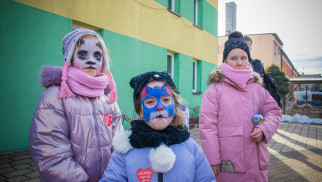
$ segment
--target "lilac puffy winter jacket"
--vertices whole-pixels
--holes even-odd
[[[61,68],[52,68],[42,73],[42,83],[47,89],[42,95],[35,110],[34,117],[31,124],[29,139],[31,154],[42,181],[75,181],[79,182],[84,181],[97,181],[102,177],[103,172],[106,168],[113,150],[111,142],[115,132],[123,130],[121,119],[121,114],[117,103],[107,104],[107,97],[103,96],[96,98],[88,98],[79,96],[63,99],[58,98],[60,88],[56,84],[60,84],[61,72]],[[108,126],[103,119],[109,116],[112,116],[112,124]]]

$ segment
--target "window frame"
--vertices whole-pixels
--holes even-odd
[[[277,55],[278,50],[278,46],[274,41],[274,55]]]
[[[175,11],[175,0],[169,0],[169,10],[173,11],[174,13]]]
[[[92,30],[96,32],[99,32],[103,29],[92,25],[81,22],[80,21],[72,20],[72,30],[78,29],[82,29],[83,28]]]
[[[199,11],[198,9],[199,7],[198,8],[199,4],[198,0],[194,0],[194,24],[198,26],[198,21],[199,15],[198,17]]]
[[[193,93],[197,93],[198,87],[198,64],[197,60],[194,59],[193,62],[193,86],[192,91]]]
[[[170,63],[171,61],[170,70],[171,68],[170,72],[171,70],[170,75],[171,77],[174,81],[174,53],[170,52],[167,52],[167,69],[168,67],[168,56],[171,56],[171,60]],[[168,72],[168,69],[167,70]]]

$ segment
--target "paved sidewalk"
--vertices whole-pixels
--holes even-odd
[[[34,165],[30,155],[29,149],[20,149],[22,150],[18,150],[5,152],[0,153],[0,181],[7,182],[7,181],[12,182],[28,181],[29,182],[39,182],[39,175]]]
[[[297,182],[310,181],[322,181],[322,125],[291,123],[286,123],[282,122],[278,130],[271,140],[268,144],[270,155],[269,180],[270,182],[293,181]],[[34,182],[39,181],[39,175],[35,168],[31,159],[29,149],[18,150],[5,152],[0,153],[0,181],[3,182],[23,181]],[[190,129],[191,137],[195,139],[200,145],[199,134],[199,129],[196,127]]]
[[[269,182],[286,182],[284,181],[300,182],[311,181],[318,182],[322,182],[322,125],[292,123],[282,122],[280,125],[278,130],[268,144],[268,148],[270,155],[269,178]],[[199,128],[195,127],[195,128],[190,129],[191,137],[194,138],[200,145],[199,134]]]

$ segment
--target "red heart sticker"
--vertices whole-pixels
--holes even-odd
[[[144,169],[139,169],[137,172],[137,178],[138,178],[140,182],[150,182],[152,178],[153,174],[152,170],[149,168],[145,168],[147,169],[142,170]]]
[[[112,116],[110,116],[107,114],[104,115],[104,120],[107,126],[110,126],[112,123]]]

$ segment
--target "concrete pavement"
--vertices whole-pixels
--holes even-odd
[[[276,133],[268,144],[270,155],[269,180],[271,182],[276,182],[293,181],[297,182],[308,181],[322,181],[322,125],[309,124],[289,123],[282,122],[279,127]],[[39,181],[39,175],[35,168],[31,159],[29,149],[18,150],[5,152],[0,153],[0,181],[6,182],[21,181]],[[199,134],[199,127],[190,128],[191,137],[195,139],[200,145]]]

